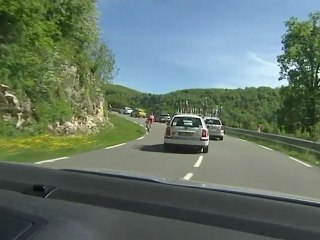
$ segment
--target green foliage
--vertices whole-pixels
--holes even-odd
[[[107,84],[105,87],[105,96],[108,103],[108,104],[112,105],[113,108],[120,108],[126,106],[138,107],[142,107],[143,106],[142,101],[143,98],[146,94],[123,86],[111,84]]]
[[[111,81],[114,76],[114,57],[111,51],[101,39],[98,24],[98,14],[95,0],[82,0],[54,1],[32,0],[27,1],[21,0],[1,0],[0,7],[0,76],[1,82],[7,85],[21,98],[29,98],[39,112],[42,123],[50,122],[62,119],[68,120],[76,108],[84,97],[91,98],[93,102],[97,97],[97,89],[101,88],[104,83]],[[79,94],[82,90],[86,94],[75,99],[74,95],[66,90],[71,90]]]
[[[0,119],[0,135],[1,137],[6,136],[12,137],[17,135],[16,131],[15,126],[4,121]]]
[[[44,123],[48,124],[51,123],[55,121],[60,121],[62,122],[67,121],[71,119],[73,113],[73,109],[69,102],[62,100],[56,100],[49,104],[44,102],[39,103],[38,105],[38,109],[39,115],[43,118],[42,122],[47,121]]]
[[[189,108],[205,109],[205,98],[207,98],[207,113],[213,112],[217,105],[222,105],[223,107],[221,118],[225,125],[256,130],[258,123],[262,123],[262,131],[274,132],[278,131],[277,122],[277,113],[280,106],[280,100],[279,89],[274,89],[265,87],[238,89],[193,89],[181,90],[161,95],[143,93],[124,87],[117,85],[107,85],[106,96],[108,101],[113,107],[118,108],[126,106],[147,108],[148,112],[167,112],[172,114],[176,113],[178,109],[184,108],[185,101],[188,100],[189,104]]]
[[[311,13],[308,20],[300,21],[296,18],[292,18],[286,22],[286,31],[282,38],[283,50],[283,54],[277,57],[281,68],[280,80],[287,80],[290,85],[282,90],[281,93],[283,101],[279,114],[279,124],[283,126],[286,130],[292,133],[298,131],[302,132],[307,131],[314,139],[316,134],[315,130],[316,126],[320,121],[320,38],[320,12]]]

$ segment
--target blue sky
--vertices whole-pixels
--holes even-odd
[[[296,16],[300,19],[306,19],[309,13],[320,9],[320,0],[314,0],[217,0],[100,0],[98,6],[101,16],[100,24],[102,36],[114,53],[119,73],[113,82],[144,92],[157,93],[165,93],[179,89],[192,88],[238,88],[264,86],[277,87],[287,83],[278,81],[279,69],[275,58],[281,53],[281,37],[285,31],[284,22],[292,16]]]

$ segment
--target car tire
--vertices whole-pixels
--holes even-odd
[[[210,146],[207,146],[203,147],[203,153],[208,153],[209,147]]]
[[[221,137],[218,139],[222,141],[224,138],[225,137]]]
[[[165,152],[169,152],[171,149],[170,145],[166,144],[163,144],[163,151]]]

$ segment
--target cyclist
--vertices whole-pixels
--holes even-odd
[[[154,121],[155,121],[155,118],[152,112],[147,119],[146,122],[146,127],[149,132],[150,132],[151,126]]]

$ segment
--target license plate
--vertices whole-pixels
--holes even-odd
[[[179,135],[182,136],[193,136],[193,133],[191,132],[179,132]]]

